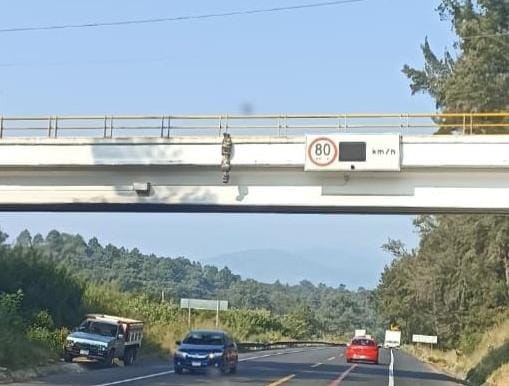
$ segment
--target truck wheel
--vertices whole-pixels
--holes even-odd
[[[128,349],[124,354],[124,360],[123,358],[124,364],[124,366],[132,366],[134,363],[136,352],[136,350],[134,349]]]
[[[219,369],[219,371],[221,375],[225,375],[229,373],[229,364],[228,364],[225,359],[222,365]]]
[[[109,351],[106,357],[103,361],[103,366],[106,367],[112,367],[114,363],[115,352],[116,351],[113,350]]]
[[[176,366],[174,369],[176,374],[183,374],[183,368],[179,366]]]
[[[72,363],[73,359],[73,358],[70,354],[66,353],[64,355],[64,362],[68,363]]]

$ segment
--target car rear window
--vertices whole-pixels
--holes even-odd
[[[200,345],[224,345],[224,334],[204,333],[191,333],[184,339],[183,343],[189,344]]]
[[[374,346],[376,345],[374,341],[369,339],[356,339],[352,341],[352,345],[357,346]]]

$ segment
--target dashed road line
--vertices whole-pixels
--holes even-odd
[[[243,362],[252,360],[264,358],[273,356],[273,354],[264,354],[266,355],[254,356],[255,357],[242,358],[237,361],[242,362]]]
[[[135,377],[118,381],[110,382],[101,384],[93,385],[96,386],[110,386],[131,382],[158,377],[171,374],[174,374],[174,370],[170,370],[172,371],[166,371],[147,375],[143,376]]]
[[[252,360],[281,355],[286,355],[290,354],[308,352],[314,351],[325,350],[329,348],[327,347],[319,347],[321,348],[301,349],[295,350],[282,352],[272,353],[256,356],[239,359],[239,362],[243,362]]]
[[[327,361],[331,361],[335,359],[337,357],[333,356],[329,358],[328,357]]]
[[[324,363],[318,363],[311,365],[311,368],[315,368],[320,366]]]

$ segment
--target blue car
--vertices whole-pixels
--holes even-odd
[[[229,334],[223,331],[203,330],[195,330],[188,333],[184,339],[176,342],[178,347],[174,355],[174,369],[176,374],[182,374],[184,370],[193,371],[202,370],[216,369],[223,374],[232,373],[236,372],[238,361],[238,351],[235,343]]]

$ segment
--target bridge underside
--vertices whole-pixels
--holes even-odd
[[[165,166],[125,166],[120,167],[106,166],[53,168],[45,167],[33,167],[29,169],[9,168],[0,171],[0,211],[102,211],[149,212],[233,212],[256,213],[376,213],[384,214],[414,213],[509,213],[509,171],[501,169],[483,169],[471,171],[448,169],[420,171],[412,170],[395,173],[343,173],[337,172],[309,173],[297,168],[279,168],[233,167],[229,184],[222,184],[222,175],[219,167]]]

